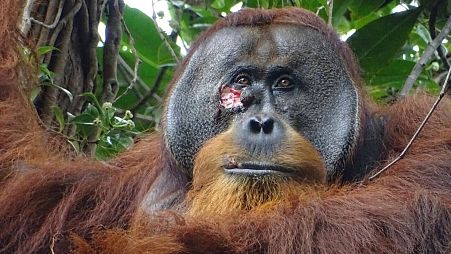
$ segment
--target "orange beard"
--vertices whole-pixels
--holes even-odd
[[[312,186],[326,182],[326,172],[324,163],[319,153],[312,144],[288,126],[288,135],[279,152],[270,158],[265,160],[280,166],[292,169],[296,172],[296,176],[272,175],[253,177],[249,176],[231,175],[223,171],[227,160],[245,161],[251,159],[250,155],[233,142],[233,128],[209,140],[200,150],[196,156],[193,173],[193,181],[192,188],[187,195],[188,214],[196,216],[226,214],[246,210],[250,210],[266,204],[277,202],[291,198],[300,198],[305,195],[311,193]],[[253,157],[254,161],[260,159]]]

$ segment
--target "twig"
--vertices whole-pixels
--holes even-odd
[[[137,81],[139,77],[138,75],[139,67],[141,61],[136,50],[135,45],[134,39],[128,28],[125,23],[124,19],[122,19],[121,22],[124,29],[124,30],[128,36],[129,40],[130,48],[135,59],[135,62],[133,70],[133,77],[131,80],[129,85],[123,93],[116,97],[117,98],[113,101],[115,102],[117,101],[125,95],[133,88]]]
[[[167,66],[163,66],[160,70],[154,83],[151,90],[133,106],[130,110],[133,114],[134,113],[150,99],[158,89],[161,83],[163,77],[168,67]]]
[[[31,24],[30,16],[31,14],[34,2],[34,0],[27,0],[23,13],[21,28],[21,31],[23,35],[26,35],[28,32],[30,28]]]
[[[55,42],[59,36],[61,31],[65,27],[67,23],[72,22],[75,15],[78,13],[82,6],[82,0],[77,0],[76,2],[64,18],[62,18],[53,31],[48,43],[48,45],[55,45]],[[43,62],[48,64],[50,62],[51,54],[47,54]],[[64,2],[64,0],[60,1]]]
[[[442,30],[436,38],[430,42],[430,43],[419,60],[415,65],[412,71],[408,77],[400,93],[400,97],[406,97],[409,92],[412,88],[419,75],[420,75],[426,64],[435,51],[441,44],[443,40],[449,33],[451,29],[451,14],[447,20],[447,21]]]
[[[49,1],[46,8],[44,17],[44,22],[47,23],[52,23],[55,19],[56,15],[58,11],[58,5],[59,7],[61,1],[66,1],[64,0],[56,0],[54,1]],[[39,33],[37,42],[37,46],[49,45],[53,45],[54,44],[49,44],[48,39],[49,39],[50,29],[45,29],[45,27],[36,24],[35,28],[39,28]]]
[[[430,16],[428,24],[429,28],[429,32],[431,36],[432,40],[436,38],[436,27],[435,27],[438,10],[438,8],[440,1],[436,0],[431,10]],[[438,54],[443,63],[446,68],[446,69],[450,69],[450,65],[448,61],[442,46],[440,45],[437,49]]]
[[[37,120],[39,125],[47,132],[49,132],[64,139],[64,140],[76,142],[83,143],[89,143],[87,140],[77,139],[67,135],[59,131],[52,128],[48,125],[43,122],[40,117],[36,117]],[[96,143],[99,141],[95,141]],[[144,120],[146,120],[145,118]]]
[[[324,9],[324,5],[323,7],[322,5],[318,7],[315,13],[316,16],[319,16],[319,12],[323,9]]]
[[[328,9],[328,25],[331,26],[332,26],[333,12],[333,8],[334,2],[333,0],[329,0],[327,1]]]
[[[165,45],[168,49],[170,53],[174,60],[178,63],[180,62],[180,60],[174,50],[171,46],[167,38],[164,34],[164,30],[163,32],[160,27],[157,24],[155,20],[153,21],[159,33],[160,37]]]
[[[171,46],[165,35],[165,34],[158,25],[156,21],[156,16],[154,2],[152,1],[152,7],[153,12],[151,21],[152,20],[157,30],[161,40],[162,40],[165,46],[166,46],[174,60],[178,63],[180,61],[177,55]]]
[[[52,29],[56,27],[60,19],[65,1],[61,0],[58,7],[58,11],[56,16],[52,24],[47,24],[38,20],[37,20],[30,16],[29,19],[29,21],[33,22],[42,26],[49,29]]]
[[[451,69],[449,69],[441,90],[439,95],[428,113],[408,143],[404,149],[397,158],[396,158],[387,165],[373,175],[367,179],[370,181],[374,179],[400,160],[402,159],[409,149],[425,125],[432,114],[435,110],[439,103],[445,95],[446,92],[449,86],[449,83],[448,83],[451,71]]]
[[[123,69],[124,73],[128,75],[130,81],[133,77],[133,75],[134,73],[132,69],[125,61],[120,55],[118,59],[119,63],[119,67]],[[144,89],[146,93],[150,91],[150,89],[146,83],[138,76],[137,83],[138,84],[140,88]],[[155,93],[151,96],[160,103],[163,102],[163,99]],[[143,96],[139,97],[142,98],[142,97]]]

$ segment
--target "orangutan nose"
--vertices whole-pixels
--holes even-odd
[[[271,134],[274,128],[274,119],[270,117],[262,117],[264,118],[257,117],[253,117],[249,119],[247,124],[248,124],[249,131],[255,134],[263,133],[264,134]]]
[[[274,150],[279,146],[285,134],[285,128],[281,121],[271,115],[262,115],[258,114],[249,116],[244,119],[238,124],[240,125],[236,133],[237,141],[245,150],[254,155],[261,155],[274,154]]]

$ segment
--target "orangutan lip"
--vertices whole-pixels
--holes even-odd
[[[264,164],[244,163],[240,163],[236,166],[238,167],[233,167],[229,168],[225,167],[224,169],[226,173],[239,175],[250,176],[273,175],[282,175],[293,174],[292,170],[288,169],[287,168],[275,165]]]

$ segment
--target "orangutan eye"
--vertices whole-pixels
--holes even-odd
[[[244,74],[241,74],[236,77],[234,82],[237,84],[241,85],[242,86],[246,86],[250,85],[250,77],[248,75]]]
[[[289,77],[283,77],[279,79],[274,86],[274,88],[279,89],[288,89],[293,87],[291,80]]]

